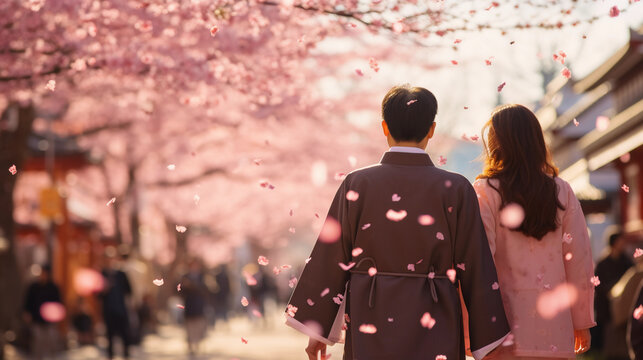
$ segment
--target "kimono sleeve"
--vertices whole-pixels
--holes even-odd
[[[578,290],[578,296],[576,302],[571,308],[573,325],[576,330],[589,328],[595,326],[593,306],[594,302],[594,287],[591,282],[593,275],[593,262],[591,252],[590,240],[584,216],[579,202],[575,196],[570,186],[566,183],[568,199],[562,221],[563,243],[563,254],[571,253],[571,259],[564,261],[566,281]],[[570,235],[572,240],[568,240]]]
[[[494,202],[492,197],[489,191],[496,191],[489,188],[487,183],[487,179],[476,180],[474,184],[474,188],[477,195],[480,212],[488,242],[492,256],[495,256],[496,244],[496,211],[498,207]]]
[[[288,304],[286,324],[311,337],[328,345],[332,345],[340,340],[342,327],[344,323],[344,302],[350,272],[342,270],[339,263],[348,265],[351,258],[352,240],[352,234],[350,222],[348,216],[348,202],[346,198],[346,179],[335,195],[323,227]]]
[[[457,222],[454,247],[454,260],[456,264],[462,293],[468,313],[470,343],[473,356],[477,360],[481,359],[487,354],[502,343],[509,333],[510,329],[506,317],[500,292],[492,285],[498,281],[495,267],[485,232],[476,195],[472,186],[467,182],[463,188],[457,216]]]

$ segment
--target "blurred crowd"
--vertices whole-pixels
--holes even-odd
[[[200,345],[207,332],[217,327],[226,327],[229,316],[248,316],[254,321],[267,326],[264,315],[267,302],[274,308],[281,301],[274,277],[266,274],[262,267],[245,267],[244,272],[250,273],[257,284],[252,286],[233,275],[226,264],[207,269],[198,259],[191,259],[170,271],[168,277],[142,282],[136,280],[140,275],[136,268],[136,262],[126,256],[112,254],[104,257],[101,266],[96,269],[83,269],[77,272],[74,281],[74,289],[78,296],[73,304],[65,304],[59,284],[54,281],[51,266],[47,264],[38,266],[32,281],[27,287],[24,296],[23,325],[12,343],[22,355],[35,359],[58,358],[69,347],[96,346],[103,349],[107,358],[118,356],[129,359],[132,346],[140,346],[147,335],[155,333],[159,323],[183,326],[185,330],[188,355],[197,355],[200,351]],[[242,302],[232,301],[232,297],[238,298],[240,294],[244,294]]]

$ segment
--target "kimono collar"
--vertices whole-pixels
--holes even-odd
[[[420,153],[421,150],[417,152],[398,151],[392,147],[390,151],[385,152],[380,162],[382,164],[402,165],[417,166],[434,166],[428,154],[423,151]]]

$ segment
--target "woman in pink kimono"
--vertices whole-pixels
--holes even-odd
[[[593,316],[594,285],[598,285],[598,279],[593,277],[593,264],[587,227],[580,205],[569,184],[557,176],[558,171],[551,161],[538,120],[530,110],[520,105],[508,105],[497,109],[483,129],[486,133],[484,169],[474,184],[487,236],[498,274],[498,283],[492,286],[500,290],[506,313],[514,336],[512,345],[498,348],[489,358],[506,359],[572,358],[588,350],[590,345],[589,328],[596,325]]]

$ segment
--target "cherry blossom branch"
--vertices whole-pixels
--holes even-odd
[[[147,183],[143,186],[152,187],[178,187],[182,186],[189,185],[202,179],[209,176],[218,175],[224,175],[228,173],[227,169],[220,167],[214,167],[204,171],[199,174],[190,177],[175,181],[162,180],[155,182]]]

